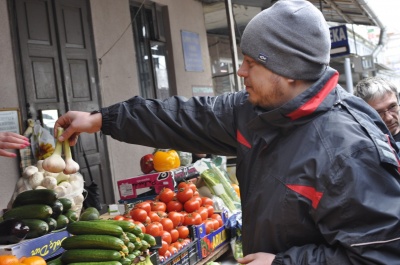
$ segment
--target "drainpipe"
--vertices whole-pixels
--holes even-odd
[[[377,46],[372,53],[372,57],[375,59],[387,42],[387,31],[385,26],[384,25],[368,4],[366,0],[356,0],[361,7],[369,16],[372,20],[380,29],[380,34],[379,41]]]
[[[237,74],[238,68],[239,70],[238,55],[237,45],[236,43],[235,24],[233,10],[232,5],[232,1],[230,0],[225,0],[227,19],[229,30],[229,37],[230,41],[232,58],[233,72],[235,83],[234,91],[238,91],[242,90],[241,86],[241,82],[240,78]]]

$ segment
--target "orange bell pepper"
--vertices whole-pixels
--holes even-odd
[[[175,150],[163,151],[159,151],[161,150],[154,152],[153,159],[154,169],[159,172],[172,170],[173,169],[180,167],[180,159],[178,154]]]

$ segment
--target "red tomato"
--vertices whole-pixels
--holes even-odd
[[[159,227],[160,233],[159,235],[160,237],[163,231],[163,225],[159,222],[153,222],[153,224],[155,224]]]
[[[187,238],[183,239],[183,241],[184,243],[182,244],[187,245],[191,243],[191,239],[190,238]]]
[[[177,187],[178,190],[182,188],[188,187],[187,186],[187,182],[180,182]]]
[[[161,218],[160,217],[156,212],[152,211],[151,210],[148,214],[148,215],[151,220],[151,222],[159,222]]]
[[[165,212],[166,210],[166,204],[164,202],[160,201],[153,201],[155,202],[151,203],[151,211],[160,211]]]
[[[165,187],[161,190],[161,191],[159,195],[159,200],[162,202],[167,203],[173,199],[175,195],[175,193],[172,189]]]
[[[151,206],[149,201],[143,201],[145,202],[141,202],[135,205],[134,204],[134,208],[137,208],[144,209],[148,214],[151,210]]]
[[[171,246],[173,246],[178,249],[178,251],[182,249],[183,247],[183,245],[179,242],[178,241],[171,244]]]
[[[132,218],[124,217],[124,219],[123,220],[131,222],[135,222],[134,221]]]
[[[175,228],[171,230],[170,233],[171,237],[171,241],[172,243],[177,241],[179,237],[179,233],[177,229],[175,229]]]
[[[185,226],[192,225],[198,225],[202,223],[202,219],[199,213],[194,212],[187,214],[184,218],[183,225],[187,225]]]
[[[202,206],[209,205],[213,206],[214,203],[212,199],[207,197],[201,197],[202,201]]]
[[[176,195],[177,199],[182,203],[184,203],[193,197],[193,191],[190,187],[186,186],[186,187],[178,189],[178,191]]]
[[[134,209],[130,210],[130,214],[133,220],[143,222],[145,222],[148,216],[146,211],[140,208],[132,208]]]
[[[172,242],[172,237],[170,233],[171,232],[165,231],[164,230],[161,234],[161,239],[166,242],[170,245]]]
[[[158,217],[163,218],[167,217],[168,214],[164,211],[156,211],[156,213],[160,216]]]
[[[160,256],[165,256],[165,254],[168,249],[169,244],[166,242],[162,240],[161,248],[158,249],[158,252]]]
[[[198,201],[200,206],[202,206],[202,200],[200,196],[193,196],[193,198],[191,198]]]
[[[179,238],[185,239],[186,238],[189,236],[189,228],[187,226],[181,225],[183,226],[179,226],[176,228],[179,234]]]
[[[211,218],[212,214],[214,214],[214,207],[210,205],[205,205],[205,206],[207,209],[208,213],[208,217]]]
[[[146,227],[146,233],[151,235],[154,236],[160,236],[161,233],[160,228],[158,225],[159,224],[153,223],[149,223]]]
[[[170,245],[168,248],[169,252],[173,255],[177,254],[178,253],[178,249],[174,246]]]
[[[215,230],[214,225],[214,219],[210,219],[212,218],[205,220],[204,222],[206,230],[206,234],[209,234]],[[217,222],[218,224],[218,221]]]
[[[207,219],[208,217],[208,211],[206,207],[202,206],[200,206],[199,209],[196,210],[196,212],[198,212],[201,216],[203,221]]]
[[[170,231],[174,228],[174,225],[171,219],[167,218],[162,218],[160,221],[161,225],[162,223],[163,229],[164,230],[165,230],[169,232]]]
[[[190,213],[194,212],[200,208],[200,204],[199,201],[194,198],[187,200],[184,204],[184,210],[189,213]]]
[[[169,202],[168,201],[167,207],[167,211],[169,212],[174,211],[179,212],[183,210],[183,204],[177,200],[173,200]]]
[[[196,185],[194,183],[189,181],[187,184],[187,186],[189,186],[193,191],[194,194],[197,190],[197,188]]]
[[[145,225],[141,222],[137,221],[134,221],[134,225],[135,224],[140,227],[143,233],[146,233],[146,229]]]
[[[209,218],[213,223],[214,226],[214,230],[217,230],[220,226],[221,228],[221,224],[217,219]]]
[[[211,218],[217,220],[219,223],[219,227],[221,227],[223,225],[223,221],[221,215],[215,213],[211,215]]]
[[[113,219],[114,220],[124,220],[125,218],[125,217],[121,215],[116,215],[118,216],[114,216]]]
[[[183,221],[183,217],[182,213],[176,212],[177,211],[172,211],[168,213],[168,218],[173,222],[174,228],[181,224]]]

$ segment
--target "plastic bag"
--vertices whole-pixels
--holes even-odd
[[[225,225],[225,227],[229,230],[231,235],[231,239],[230,243],[233,255],[235,259],[241,258],[243,257],[242,242],[242,212],[238,212],[231,216],[230,216]]]
[[[43,160],[48,157],[54,152],[55,144],[55,140],[53,136],[49,131],[45,129],[40,125],[40,121],[35,121],[35,124],[33,128],[33,132],[31,136],[31,145],[33,154],[36,161],[41,160]]]

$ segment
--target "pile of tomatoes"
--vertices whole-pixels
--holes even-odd
[[[223,221],[221,215],[214,212],[214,204],[211,198],[200,196],[196,186],[192,181],[178,183],[176,191],[169,188],[164,188],[153,200],[149,200],[138,203],[130,210],[128,215],[122,216],[117,216],[113,219],[126,220],[130,220],[142,228],[143,232],[155,236],[160,236],[162,240],[162,246],[158,250],[161,262],[167,259],[177,253],[191,242],[188,226],[205,224],[206,234],[208,234],[223,226]]]

